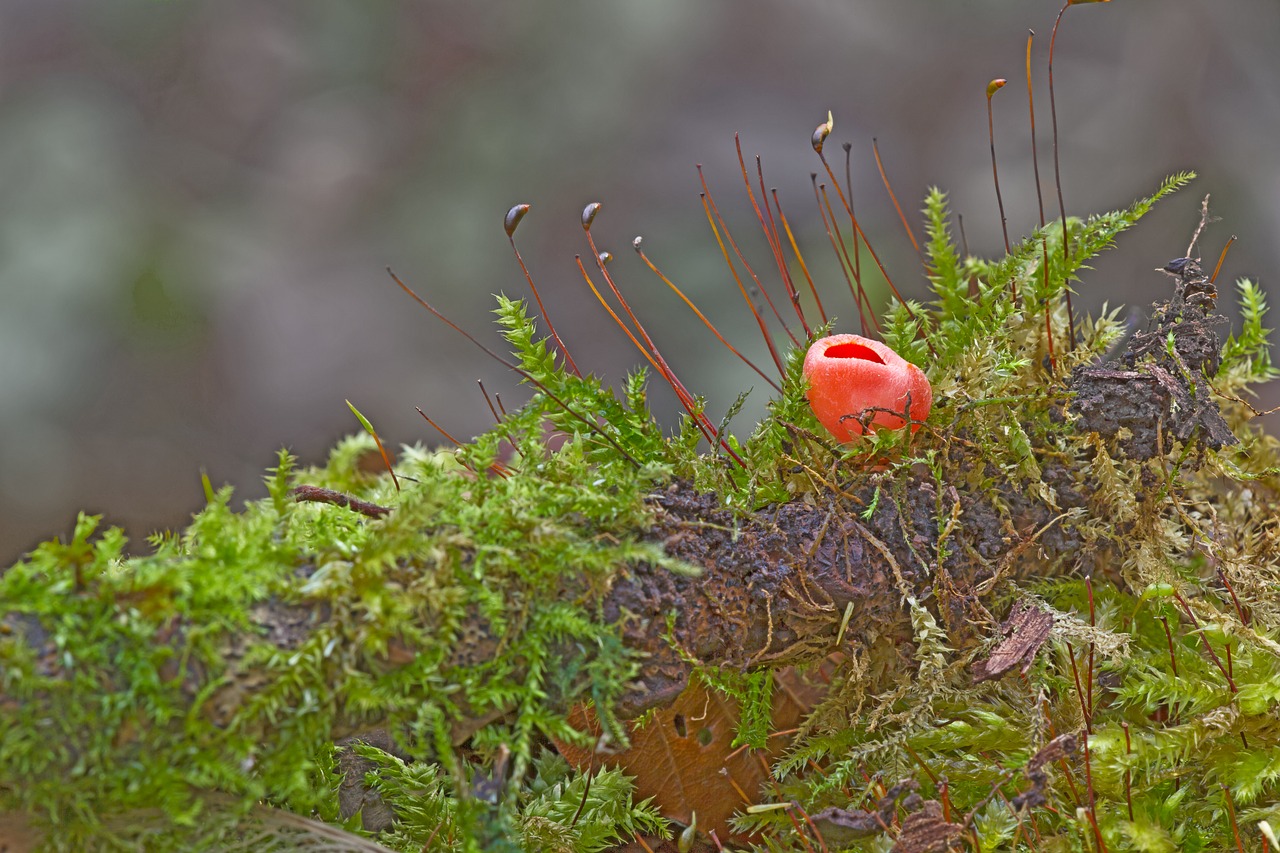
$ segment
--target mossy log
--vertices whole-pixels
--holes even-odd
[[[340,823],[338,741],[378,730],[388,751],[456,770],[470,759],[510,753],[519,779],[548,738],[582,738],[564,720],[571,705],[590,701],[606,728],[676,698],[696,667],[741,671],[810,664],[837,653],[855,662],[859,696],[945,677],[956,691],[1001,674],[979,658],[997,645],[1001,617],[1017,581],[1079,573],[1123,587],[1164,579],[1192,624],[1232,610],[1186,600],[1167,567],[1208,553],[1236,604],[1234,628],[1264,649],[1278,606],[1265,574],[1226,564],[1191,512],[1233,516],[1244,540],[1235,551],[1265,567],[1280,564],[1273,520],[1280,502],[1272,474],[1180,480],[1237,438],[1206,389],[1219,357],[1202,276],[1184,265],[1172,300],[1112,365],[1082,353],[1064,391],[1038,395],[1034,408],[1010,414],[943,399],[934,416],[952,424],[921,433],[926,449],[904,463],[891,442],[876,443],[857,468],[788,413],[803,412],[802,386],[792,376],[765,441],[773,486],[791,498],[733,507],[705,484],[725,481],[721,459],[694,463],[676,453],[691,433],[668,442],[644,420],[631,419],[644,400],[633,382],[628,411],[580,391],[638,449],[621,457],[586,435],[548,452],[542,423],[574,399],[570,390],[517,414],[505,428],[457,455],[407,449],[397,465],[404,489],[364,469],[371,440],[343,441],[324,470],[296,471],[286,453],[267,481],[269,497],[233,513],[228,490],[214,495],[183,535],[156,538],[152,555],[126,557],[123,535],[82,516],[68,541],[46,543],[0,577],[0,810],[67,850],[126,836],[121,816],[161,813],[176,828],[196,826],[210,814],[250,818],[257,802]],[[546,385],[559,379],[523,317],[511,314],[511,338]],[[1263,743],[1272,705],[1256,685],[1249,736]],[[663,465],[632,465],[650,441],[674,450]],[[519,435],[522,468],[498,459],[500,443]],[[1275,442],[1238,426],[1265,463]],[[1108,648],[1103,633],[1079,624],[1091,650]],[[925,683],[919,708],[927,708],[938,685]],[[1266,667],[1250,671],[1265,686]]]

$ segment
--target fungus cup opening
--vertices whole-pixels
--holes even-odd
[[[806,355],[803,372],[810,385],[806,394],[816,417],[837,440],[845,442],[878,429],[901,429],[909,425],[913,433],[928,416],[932,403],[932,390],[927,378],[919,367],[908,362],[882,342],[850,334],[832,336],[815,341]]]
[[[828,358],[836,358],[859,359],[884,364],[884,359],[874,350],[862,344],[854,342],[848,342],[829,346],[823,354]]]

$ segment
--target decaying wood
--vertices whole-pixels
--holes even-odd
[[[998,557],[1053,517],[1048,508],[1025,503],[1023,516],[1011,529],[989,502],[951,490],[940,499],[945,506],[956,501],[964,525],[943,564],[938,564],[935,545],[939,496],[931,481],[920,479],[904,486],[895,499],[885,499],[867,521],[838,506],[795,501],[741,519],[717,505],[714,497],[677,483],[650,498],[659,512],[651,535],[660,540],[668,553],[701,567],[701,577],[686,577],[648,566],[635,566],[615,583],[604,603],[605,618],[622,620],[625,641],[650,656],[624,710],[631,713],[670,702],[684,687],[694,662],[737,668],[804,664],[839,650],[853,650],[875,641],[887,655],[880,658],[888,667],[898,658],[908,668],[912,637],[904,596],[933,602],[957,640],[978,641],[972,625],[991,621],[977,588],[997,571]],[[1007,578],[1056,570],[1038,559],[1010,567]],[[947,576],[946,601],[932,592],[939,569]]]
[[[1039,649],[1048,638],[1053,624],[1053,615],[1036,607],[1026,599],[1020,599],[1013,607],[1009,615],[1001,626],[1002,638],[986,659],[977,662],[973,667],[974,682],[999,678],[1017,666],[1023,674],[1028,672]]]

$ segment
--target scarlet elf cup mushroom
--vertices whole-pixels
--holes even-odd
[[[808,350],[802,370],[809,384],[807,396],[815,416],[834,437],[843,442],[878,429],[901,429],[907,425],[906,414],[910,419],[912,432],[916,431],[929,414],[932,403],[932,391],[928,379],[920,368],[908,362],[884,343],[853,334],[841,334],[818,339]]]

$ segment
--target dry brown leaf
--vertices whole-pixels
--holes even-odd
[[[696,811],[698,829],[704,833],[714,830],[722,841],[733,837],[727,821],[735,813],[761,800],[761,791],[768,779],[769,762],[778,755],[790,740],[789,735],[771,736],[768,751],[733,747],[739,706],[719,692],[694,682],[669,707],[650,714],[642,727],[629,726],[632,748],[616,753],[603,753],[557,741],[557,747],[574,768],[595,770],[603,766],[619,768],[636,779],[636,798],[652,798],[665,817],[687,825]],[[782,733],[794,729],[820,693],[792,672],[778,672],[773,708],[773,731]],[[569,715],[572,725],[599,738],[600,726],[594,715],[579,706]]]

